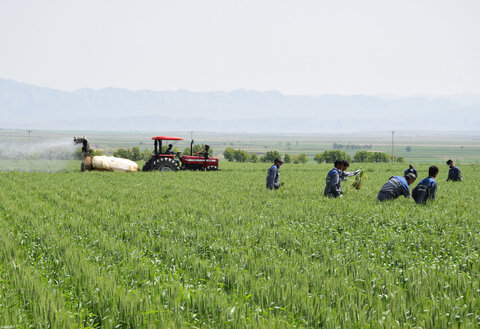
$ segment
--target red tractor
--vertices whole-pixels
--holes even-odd
[[[155,170],[162,171],[193,170],[212,171],[219,170],[218,165],[219,161],[218,158],[213,157],[209,157],[209,146],[205,144],[205,148],[193,155],[193,140],[191,141],[190,148],[190,155],[180,155],[180,152],[175,154],[170,148],[165,151],[162,150],[162,141],[181,140],[184,138],[167,136],[157,136],[152,138],[154,141],[154,153],[150,159],[143,166],[142,171],[151,171]]]

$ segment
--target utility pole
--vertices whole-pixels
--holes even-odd
[[[392,130],[392,155],[391,162],[394,163],[395,163],[394,150],[394,135],[395,131]]]
[[[31,137],[32,130],[28,130],[26,131],[28,134],[28,154],[27,152],[28,156],[28,159],[30,159],[30,135]]]
[[[30,145],[30,136],[33,131],[32,130],[28,130],[26,131],[28,134],[28,142]]]

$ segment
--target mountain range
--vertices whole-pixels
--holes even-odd
[[[39,129],[54,130],[189,131],[248,132],[270,132],[306,133],[393,130],[430,130],[463,131],[480,129],[480,95],[471,94],[447,96],[420,96],[402,97],[355,95],[349,96],[328,94],[319,96],[287,95],[274,91],[261,92],[241,89],[232,91],[198,92],[183,90],[172,91],[130,90],[116,88],[92,89],[82,89],[70,92],[36,86],[0,78],[0,128]]]

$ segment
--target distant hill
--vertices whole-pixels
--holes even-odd
[[[154,91],[148,90],[132,91],[124,89],[108,88],[98,90],[84,89],[68,92],[34,86],[0,78],[0,128],[123,130],[177,130],[251,132],[317,132],[389,130],[393,129],[462,130],[480,130],[480,95],[458,95],[447,97],[382,97],[358,95],[348,96],[335,95],[307,96],[285,95],[276,91],[262,92],[246,90],[236,90],[228,92],[192,92],[184,90],[172,91]]]

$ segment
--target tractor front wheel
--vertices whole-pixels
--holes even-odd
[[[142,171],[151,171],[153,169],[152,166],[154,161],[152,158],[148,160],[144,165],[142,169]]]
[[[179,166],[178,162],[170,158],[162,158],[155,160],[155,161],[153,165],[153,170],[164,171],[177,171],[179,167]]]

